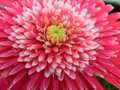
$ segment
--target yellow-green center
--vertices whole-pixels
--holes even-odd
[[[66,34],[64,28],[60,26],[54,25],[52,25],[48,27],[47,30],[46,35],[48,40],[52,42],[51,43],[55,44],[58,43],[59,43],[65,40]]]

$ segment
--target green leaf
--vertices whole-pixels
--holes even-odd
[[[118,90],[116,87],[109,83],[105,80],[102,78],[98,76],[96,76],[97,79],[105,89],[106,90]]]

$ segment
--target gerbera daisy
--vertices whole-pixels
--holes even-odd
[[[101,0],[0,0],[0,90],[104,90],[100,84],[96,79],[95,76],[99,76],[103,78],[120,89],[120,83],[119,56],[120,46],[119,41],[120,43],[119,35],[120,23],[118,20],[120,17],[120,13],[115,13],[109,14],[113,7],[111,5],[107,5]]]

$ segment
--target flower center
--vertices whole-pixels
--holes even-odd
[[[47,28],[46,36],[49,41],[53,44],[57,44],[64,41],[66,37],[66,34],[64,28],[62,26],[52,25]]]

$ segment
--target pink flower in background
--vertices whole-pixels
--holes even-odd
[[[99,83],[94,76],[99,76],[103,78],[120,89],[120,81],[119,58],[120,46],[119,42],[120,42],[119,35],[120,23],[118,20],[120,17],[120,13],[116,13],[108,14],[112,9],[112,5],[107,5],[101,0],[0,0],[0,90],[103,90],[102,86]]]

